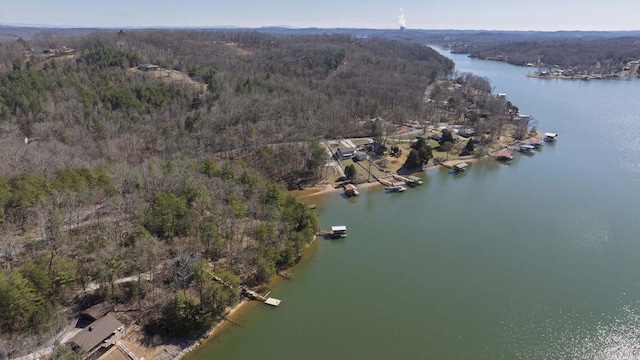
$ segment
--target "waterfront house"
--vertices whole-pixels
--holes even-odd
[[[68,342],[72,349],[81,350],[85,353],[90,355],[104,348],[108,348],[115,344],[118,339],[124,335],[125,329],[124,325],[111,315],[105,315],[92,323],[77,334]]]

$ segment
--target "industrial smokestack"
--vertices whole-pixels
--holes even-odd
[[[399,24],[400,26],[400,30],[404,31],[406,27],[406,20],[404,14],[404,12],[402,8],[400,8],[400,14],[398,17]]]

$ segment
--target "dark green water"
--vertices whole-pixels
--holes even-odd
[[[349,238],[335,241],[321,240],[303,265],[295,270],[295,279],[277,285],[270,295],[283,300],[279,308],[255,305],[239,322],[201,348],[189,359],[466,359],[623,359],[640,357],[640,98],[640,81],[562,81],[525,78],[527,69],[496,62],[485,62],[451,54],[459,70],[489,77],[497,92],[507,92],[508,99],[537,120],[539,130],[559,132],[558,143],[546,146],[534,157],[516,156],[511,166],[488,161],[473,164],[466,174],[454,177],[439,169],[423,174],[426,184],[399,194],[388,194],[378,187],[363,191],[359,198],[347,200],[336,194],[313,200],[318,204],[322,227],[347,225]]]

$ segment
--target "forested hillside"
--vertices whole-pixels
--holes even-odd
[[[496,40],[487,40],[480,37],[476,40],[440,43],[449,47],[455,52],[466,53],[475,58],[505,61],[512,64],[521,66],[529,64],[542,67],[552,67],[556,66],[587,74],[613,74],[622,72],[630,62],[640,60],[640,37],[629,37],[601,38],[579,38],[521,39],[508,41]]]
[[[64,318],[104,299],[115,302],[130,323],[140,323],[151,344],[164,341],[162,337],[203,331],[238,297],[237,286],[242,282],[250,286],[262,283],[277,271],[295,262],[319,228],[316,215],[283,189],[282,183],[314,178],[326,156],[316,140],[371,134],[367,120],[380,116],[399,123],[424,114],[424,94],[427,86],[453,70],[453,64],[427,47],[382,39],[359,39],[346,35],[324,36],[276,36],[245,32],[151,31],[84,34],[80,35],[43,35],[0,44],[0,301],[0,358],[30,351],[65,326]],[[158,64],[157,71],[139,71],[140,64]],[[217,282],[221,277],[229,287]]]

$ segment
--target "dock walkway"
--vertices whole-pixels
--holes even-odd
[[[248,286],[245,285],[241,286],[241,288],[242,292],[251,299],[260,301],[268,305],[270,305],[276,307],[280,305],[281,301],[280,299],[279,299],[263,296],[256,292],[252,290],[248,287]]]
[[[423,183],[422,180],[417,177],[414,176],[406,177],[396,174],[390,174],[396,179],[402,181],[404,181],[406,184],[411,186],[420,185]]]

